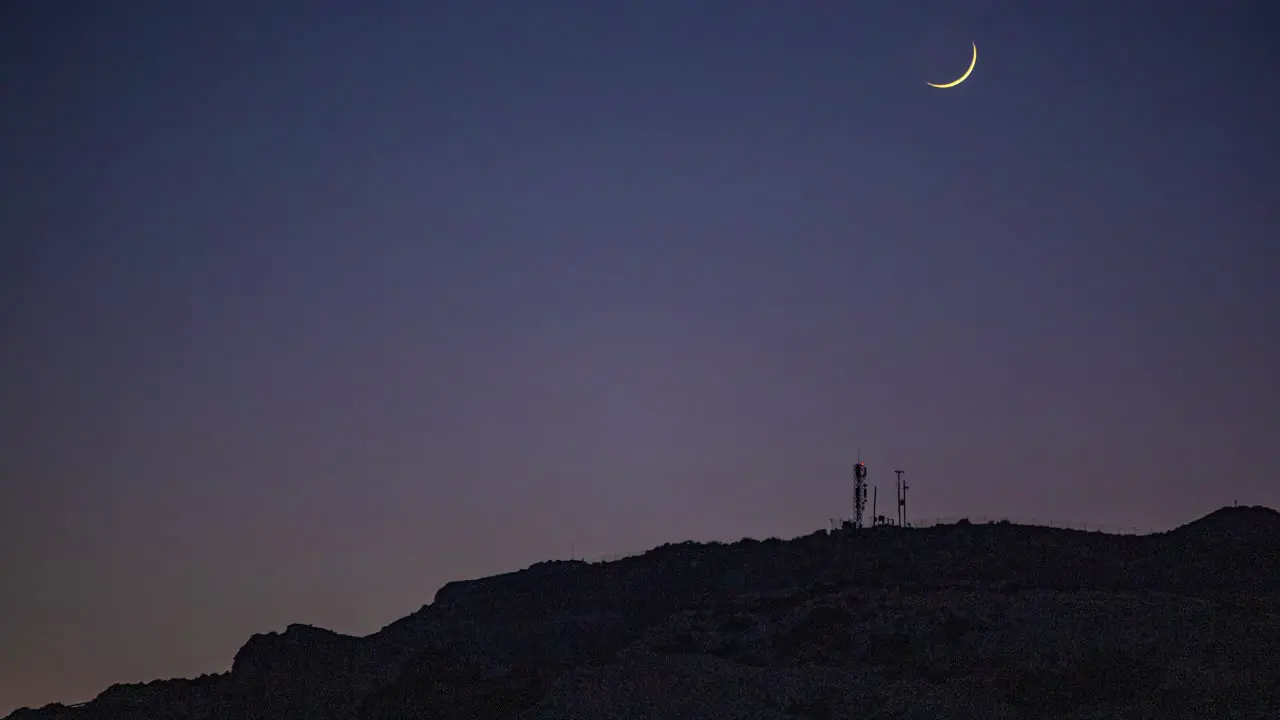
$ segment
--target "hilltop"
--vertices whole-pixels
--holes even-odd
[[[84,706],[18,710],[11,720],[167,718],[370,720],[398,718],[792,718],[1259,718],[1280,716],[1280,516],[1267,507],[1224,508],[1169,532],[1134,536],[1006,524],[957,524],[916,529],[888,527],[735,543],[677,543],[610,563],[544,562],[515,573],[445,585],[430,604],[364,638],[301,625],[251,637],[237,653],[229,673],[110,687]]]

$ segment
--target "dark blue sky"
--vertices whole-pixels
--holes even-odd
[[[983,514],[1167,528],[1234,501],[1280,506],[1273,464],[1280,427],[1280,198],[1275,11],[1265,2],[588,2],[10,2],[0,5],[0,473],[0,708],[86,699],[110,683],[223,670],[247,635],[301,621],[363,635],[417,608],[445,581],[500,572],[545,559],[647,548],[668,541],[805,534],[848,512],[850,465],[860,447],[873,483],[891,490],[894,467],[907,470],[913,518]],[[972,41],[980,52],[975,72],[956,89],[931,89],[967,68]]]

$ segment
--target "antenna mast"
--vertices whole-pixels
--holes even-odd
[[[898,505],[899,521],[899,526],[906,527],[906,494],[908,487],[902,479],[903,470],[897,469],[895,472],[897,476],[897,482],[899,489]]]
[[[865,464],[861,462],[859,450],[859,460],[854,467],[854,507],[853,524],[855,528],[863,528],[863,516],[865,508],[866,496],[866,482],[867,472]]]
[[[873,486],[873,505],[872,520],[873,526],[879,525],[879,517],[876,510],[878,493],[878,486]]]

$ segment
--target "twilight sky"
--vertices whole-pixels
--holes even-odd
[[[848,513],[850,466],[860,446],[872,482],[891,492],[894,468],[906,469],[912,517],[997,515],[1166,528],[1233,502],[1280,506],[1273,464],[1280,431],[1280,158],[1277,48],[1267,3],[1154,0],[786,2],[736,0],[338,1],[9,0],[0,4],[0,707],[86,700],[112,683],[223,671],[248,635],[302,622],[364,635],[424,605],[443,582],[517,569],[539,560],[643,549],[666,542],[807,534]],[[932,89],[966,69],[974,41],[978,67],[961,87]]]

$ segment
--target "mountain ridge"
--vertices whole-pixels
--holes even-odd
[[[1261,641],[1280,647],[1280,513],[1259,506],[1222,508],[1167,532],[1136,536],[1000,523],[816,532],[791,539],[667,543],[639,555],[605,563],[545,561],[516,572],[445,584],[429,604],[363,638],[295,622],[280,632],[254,633],[236,653],[230,671],[201,677],[112,685],[87,704],[15,710],[10,720],[126,718],[429,718],[674,717],[701,712],[724,717],[904,717],[927,706],[932,717],[971,717],[956,707],[982,707],[981,717],[1059,716],[1096,711],[1089,668],[1106,668],[1135,688],[1163,688],[1145,695],[1117,685],[1106,698],[1110,709],[1181,718],[1173,700],[1219,717],[1250,717],[1240,698],[1280,709],[1280,694],[1261,688],[1280,685],[1280,656]],[[747,684],[770,692],[730,692]],[[619,686],[642,688],[630,694],[609,690]]]

